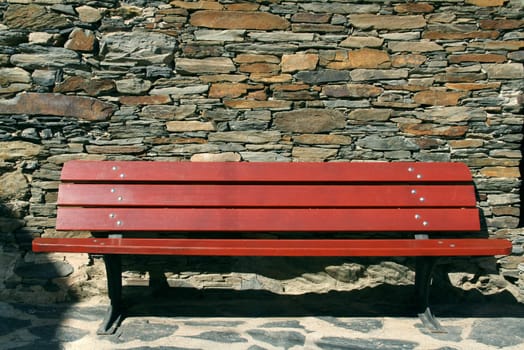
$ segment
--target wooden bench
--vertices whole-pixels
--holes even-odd
[[[115,331],[122,319],[121,254],[215,256],[416,257],[416,272],[415,287],[418,310],[436,328],[439,323],[432,318],[428,303],[431,273],[436,257],[453,256],[482,256],[505,255],[511,252],[510,241],[478,238],[480,223],[472,177],[466,165],[458,163],[347,163],[230,163],[71,161],[63,166],[58,196],[57,230],[77,231],[91,231],[96,238],[36,238],[33,242],[34,252],[75,252],[103,254],[107,273],[110,308],[98,333],[106,335]],[[152,238],[158,232],[178,234],[171,238]]]

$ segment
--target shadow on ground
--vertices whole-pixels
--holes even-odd
[[[265,291],[252,290],[242,291],[215,289],[200,290],[184,288],[174,288],[164,289],[161,293],[157,292],[145,297],[143,287],[128,287],[123,291],[126,308],[126,317],[141,316],[182,317],[294,317],[317,316],[350,317],[409,317],[416,316],[416,311],[413,305],[413,286],[402,286],[382,285],[377,287],[347,292],[332,291],[324,294],[311,293],[300,295],[280,295]],[[455,297],[451,298],[450,289],[457,289],[450,286],[435,290],[432,306],[434,313],[440,317],[524,317],[524,304],[519,304],[509,292],[504,292],[494,295],[486,296],[477,291],[451,290]]]

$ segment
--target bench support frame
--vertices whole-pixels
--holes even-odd
[[[121,255],[112,254],[108,254],[103,256],[106,270],[108,294],[110,301],[110,305],[100,327],[97,331],[97,334],[104,335],[114,334],[121,322],[123,318],[122,289],[122,268]]]

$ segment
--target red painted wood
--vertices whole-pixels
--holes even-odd
[[[66,183],[59,186],[58,205],[105,206],[173,206],[200,207],[204,206],[219,207],[404,207],[474,207],[476,203],[474,188],[470,185],[451,186],[447,185],[433,186],[380,185],[375,186],[351,185],[353,186],[335,185],[190,185],[183,184],[177,185],[111,184],[78,184]]]
[[[249,240],[203,239],[146,239],[84,238],[38,238],[33,241],[33,251],[38,252],[77,252],[107,254],[143,254],[182,255],[225,256],[474,256],[505,255],[511,253],[511,242],[504,240],[472,239],[386,240],[367,239],[363,240],[267,240],[263,239]]]
[[[265,182],[269,181],[286,182],[385,182],[408,181],[417,182],[434,181],[471,182],[471,175],[467,165],[460,163],[433,163],[399,162],[390,163],[372,162],[290,163],[251,163],[219,162],[202,163],[180,162],[153,162],[135,161],[131,162],[119,161],[71,161],[64,164],[61,179],[67,181],[138,181],[216,182]]]
[[[399,231],[478,231],[480,227],[478,210],[474,208],[466,209],[381,209],[283,209],[277,208],[255,209],[193,208],[150,208],[146,210],[139,208],[89,208],[65,207],[59,208],[56,226],[60,230],[121,231],[178,231],[265,232],[270,231],[289,232],[380,231],[384,232]]]

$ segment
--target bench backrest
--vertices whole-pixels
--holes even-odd
[[[462,163],[352,163],[346,162],[324,163],[226,163],[79,161],[71,161],[64,164],[59,188],[57,230],[209,232],[450,232],[478,231],[480,227],[474,187],[469,169]]]

